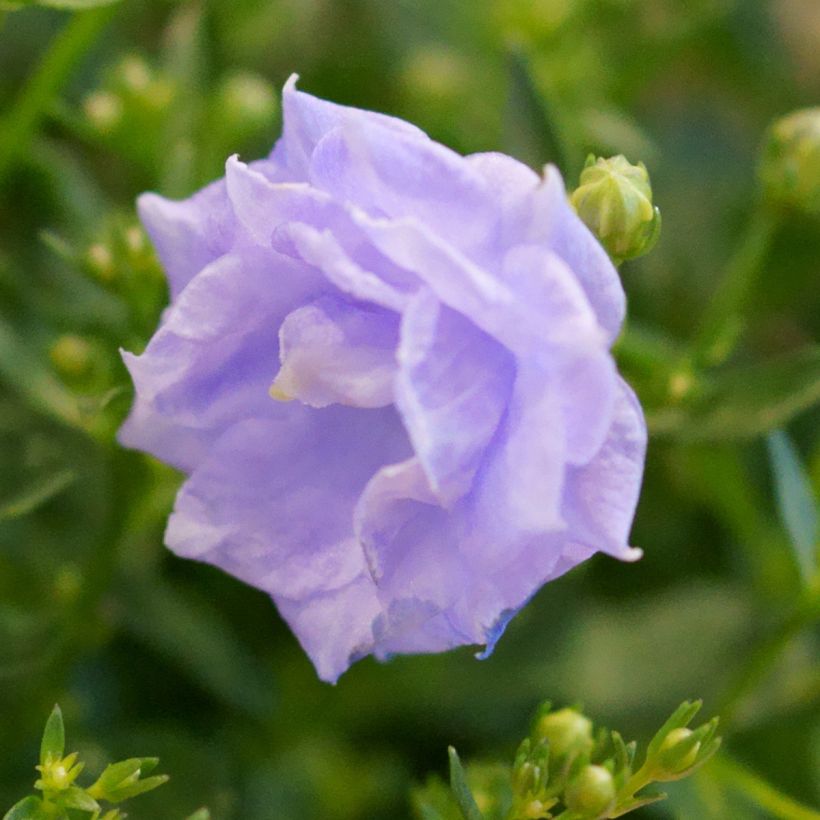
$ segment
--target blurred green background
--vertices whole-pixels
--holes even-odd
[[[242,0],[190,2],[125,0],[109,7],[74,13],[33,6],[5,14],[0,38],[0,811],[30,790],[41,726],[55,700],[64,708],[70,749],[80,749],[96,769],[115,756],[158,755],[172,782],[128,806],[132,818],[180,818],[206,804],[215,818],[398,818],[411,816],[408,789],[446,766],[446,744],[453,743],[467,760],[509,758],[539,700],[583,704],[592,717],[643,741],[684,697],[704,697],[706,714],[726,717],[724,758],[744,765],[759,789],[785,793],[812,807],[820,802],[820,651],[818,586],[804,549],[802,574],[776,491],[800,483],[783,447],[804,463],[815,500],[820,486],[820,233],[817,218],[787,211],[759,218],[755,175],[759,145],[771,120],[820,98],[820,4],[814,0]],[[147,189],[182,197],[221,173],[226,155],[263,156],[279,132],[278,89],[293,70],[310,93],[403,116],[460,152],[504,149],[535,166],[559,159],[573,186],[588,150],[646,162],[664,218],[664,236],[649,257],[621,268],[631,317],[618,357],[647,407],[654,434],[633,539],[647,554],[636,566],[598,557],[543,589],[511,625],[492,658],[477,662],[470,651],[356,664],[334,688],[321,683],[268,598],[211,568],[175,559],[161,545],[163,527],[180,478],[158,463],[117,447],[112,435],[128,408],[132,390],[116,349],[142,349],[167,299],[163,279],[134,215],[134,196]],[[717,761],[691,781],[672,786],[670,801],[634,814],[636,818],[812,817],[762,808],[754,790]],[[712,298],[743,253],[760,269],[741,292]],[[697,354],[698,331],[709,311],[732,349]],[[788,438],[766,438],[777,426],[788,430]]]

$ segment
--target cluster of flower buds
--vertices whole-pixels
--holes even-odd
[[[637,743],[625,743],[619,732],[602,729],[595,731],[592,722],[576,708],[568,708],[552,711],[549,703],[542,706],[535,717],[530,734],[520,745],[506,779],[481,780],[479,794],[471,769],[465,772],[454,749],[450,751],[452,796],[462,816],[468,820],[602,820],[621,816],[664,798],[663,794],[648,794],[643,791],[650,783],[677,780],[687,776],[705,763],[718,749],[721,740],[715,736],[718,721],[716,717],[695,730],[687,727],[701,707],[700,702],[684,702],[670,717],[650,742],[642,764],[636,767]],[[455,817],[442,802],[436,784],[429,784],[416,797],[416,805],[423,807],[422,816],[431,820],[450,820]]]
[[[820,106],[796,111],[776,121],[769,129],[762,152],[760,168],[760,178],[767,201],[776,206],[820,217]]]
[[[579,187],[571,194],[571,203],[580,217],[605,248],[616,264],[648,253],[659,239],[661,226],[660,210],[653,203],[651,186],[647,170],[643,163],[632,164],[622,155],[604,159],[590,155],[581,174]]]
[[[40,774],[34,786],[43,796],[31,795],[18,802],[4,815],[4,820],[64,820],[81,815],[101,820],[120,820],[126,816],[116,807],[103,812],[100,802],[117,803],[151,790],[165,783],[169,778],[165,775],[144,776],[154,769],[159,762],[157,758],[134,758],[109,765],[92,786],[80,787],[75,781],[84,768],[76,752],[65,755],[65,734],[62,716],[59,706],[55,706],[46,724],[41,743],[40,760],[36,768]],[[207,820],[207,815],[198,814],[197,820]]]

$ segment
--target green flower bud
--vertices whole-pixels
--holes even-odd
[[[579,187],[571,194],[571,203],[580,217],[601,243],[616,263],[643,255],[650,250],[659,237],[661,221],[659,209],[653,206],[652,193],[648,172],[643,164],[633,165],[620,155],[607,159],[590,156],[580,177]]]
[[[555,759],[561,758],[572,752],[582,752],[590,750],[593,745],[593,724],[589,719],[573,708],[565,708],[555,712],[549,713],[537,720],[534,730],[534,735],[549,742],[550,755]]]
[[[42,776],[35,782],[35,788],[47,792],[61,792],[70,788],[77,777],[84,767],[83,763],[77,763],[77,753],[72,753],[64,758],[60,757],[55,759],[48,756],[45,763],[36,767]]]
[[[811,215],[820,216],[820,106],[797,111],[776,121],[769,130],[762,152],[760,168],[760,176],[765,196],[774,204],[798,210]]]
[[[67,334],[60,337],[51,347],[49,353],[52,364],[63,379],[70,380],[76,380],[88,375],[93,365],[93,351],[90,343],[81,337],[71,334]]]
[[[693,734],[692,730],[683,727],[671,730],[662,743],[658,752],[658,763],[666,773],[671,775],[686,771],[695,763],[702,744],[698,741],[687,741]]]
[[[571,781],[566,790],[564,800],[567,809],[584,817],[596,818],[608,811],[614,803],[616,796],[616,789],[612,774],[602,766],[594,765],[588,765]]]

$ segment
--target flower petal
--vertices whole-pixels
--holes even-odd
[[[640,557],[640,551],[628,547],[628,538],[639,494],[646,448],[647,430],[639,402],[627,384],[619,378],[612,425],[605,442],[597,454],[588,464],[568,471],[564,505],[566,518],[574,541],[598,549],[625,560],[634,560]]]
[[[508,351],[459,314],[440,304],[430,290],[423,290],[403,314],[398,358],[400,367],[396,382],[396,402],[415,450],[436,496],[444,506],[449,506],[469,491],[486,449],[499,424],[506,406],[514,376],[514,361]]]
[[[353,659],[367,653],[372,645],[371,623],[379,611],[375,590],[352,526],[354,504],[368,480],[384,464],[407,457],[409,449],[402,427],[392,408],[364,411],[336,405],[320,411],[292,402],[284,406],[276,418],[245,420],[228,430],[181,489],[166,534],[166,544],[178,554],[211,563],[272,595],[324,680],[335,680]]]
[[[275,407],[267,392],[277,369],[278,353],[277,331],[285,315],[298,305],[319,294],[326,286],[324,280],[311,269],[286,257],[252,248],[240,248],[220,258],[195,277],[166,312],[163,323],[142,355],[123,354],[139,397],[137,414],[123,429],[119,440],[126,446],[141,448],[187,471],[194,469],[202,448],[190,446],[191,436],[199,445],[214,441],[237,420],[272,413]],[[184,434],[175,446],[172,431],[177,426]],[[157,438],[157,431],[166,429],[170,432]]]
[[[385,129],[391,133],[410,135],[422,139],[428,139],[421,130],[402,120],[382,114],[328,102],[296,89],[298,75],[293,74],[285,84],[282,97],[283,117],[283,136],[275,148],[273,156],[287,166],[292,173],[300,175],[302,179],[306,178],[310,159],[315,147],[324,135],[344,122],[356,122],[367,128]]]
[[[625,313],[625,297],[618,273],[604,249],[579,218],[569,203],[563,182],[557,169],[549,165],[545,171],[544,182],[530,195],[519,202],[514,220],[519,230],[518,242],[539,244],[558,255],[575,274],[596,314],[599,322],[606,331],[610,344],[618,335]]]
[[[335,402],[365,408],[386,406],[393,403],[393,384],[396,367],[395,353],[398,342],[398,316],[391,311],[351,303],[329,294],[295,310],[287,316],[281,327],[279,353],[282,366],[271,388],[272,395],[295,398],[313,407],[324,407]]]
[[[236,230],[236,222],[227,195],[225,182],[220,180],[207,186],[188,199],[180,201],[170,200],[153,193],[142,194],[138,199],[138,213],[157,253],[168,278],[172,298],[177,296],[194,276],[210,263],[228,251],[233,243]]]
[[[473,165],[459,155],[438,143],[415,134],[397,133],[392,129],[364,126],[360,121],[350,121],[327,133],[317,145],[312,156],[309,177],[312,184],[332,195],[336,201],[355,205],[373,216],[393,219],[412,218],[444,237],[472,258],[482,259],[494,245],[500,223],[500,212],[497,195]]]

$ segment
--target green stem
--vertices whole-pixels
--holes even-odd
[[[779,820],[820,820],[820,812],[802,804],[781,792],[749,770],[724,756],[716,759],[713,764],[712,774],[725,784],[733,787]]]
[[[726,360],[734,349],[741,335],[749,301],[771,246],[779,221],[779,214],[760,203],[747,226],[745,235],[730,261],[727,270],[714,295],[704,311],[699,329],[693,343],[693,357],[695,365],[716,365]]]
[[[724,697],[718,712],[721,716],[721,724],[727,727],[734,721],[738,710],[747,696],[765,676],[795,636],[820,618],[820,591],[816,588],[808,588],[793,612],[751,656],[734,683]]]
[[[59,91],[66,81],[75,65],[84,55],[114,13],[115,6],[75,14],[54,39],[39,64],[18,95],[10,110],[0,122],[0,185],[2,185],[9,170],[25,149],[43,116]]]

